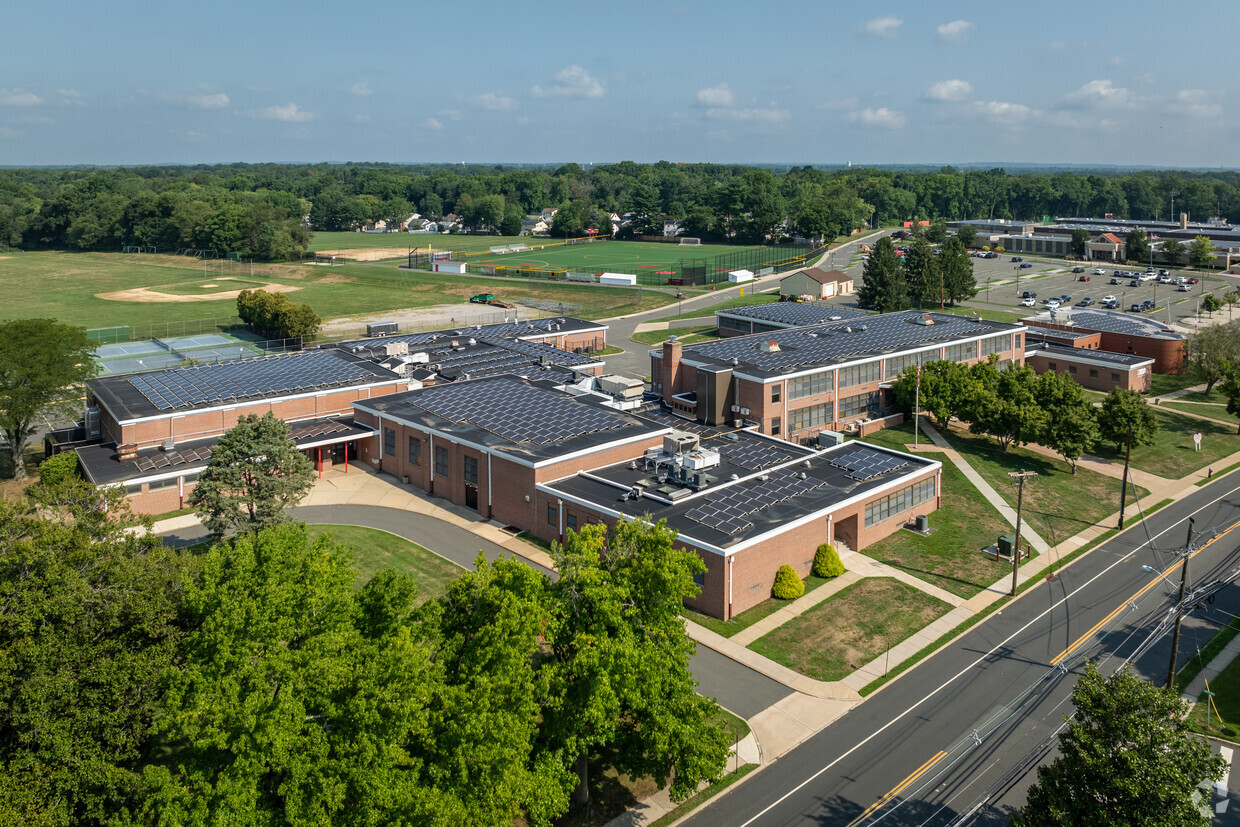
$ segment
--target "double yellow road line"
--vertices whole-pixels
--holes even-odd
[[[877,801],[871,805],[849,824],[848,827],[855,827],[875,812],[883,807],[921,777],[947,755],[946,751],[939,751],[899,784]]]

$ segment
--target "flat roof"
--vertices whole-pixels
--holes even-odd
[[[866,316],[862,319],[846,320],[729,338],[714,342],[685,347],[681,363],[727,367],[761,379],[889,357],[901,353],[1023,331],[1025,326],[979,319],[910,310],[893,313]],[[925,325],[917,321],[928,316],[933,324]],[[773,340],[778,345],[775,350],[768,346]]]
[[[1148,317],[1140,317],[1117,311],[1112,311],[1073,307],[1057,309],[1053,318],[1049,312],[1040,313],[1024,318],[1023,322],[1072,326],[1088,331],[1096,331],[1151,338],[1174,340],[1185,339],[1184,335],[1173,330],[1168,326]]]
[[[796,302],[776,302],[767,304],[755,305],[716,311],[716,315],[749,320],[754,320],[791,327],[798,327],[836,320],[860,318],[870,315],[863,312],[826,305]]]
[[[582,369],[601,367],[603,362],[593,357],[569,352],[541,342],[493,337],[478,337],[467,334],[410,347],[410,354],[426,354],[426,363],[412,362],[415,370],[426,370],[447,381],[510,374],[533,376],[553,367]],[[350,353],[394,366],[403,357],[386,355],[383,350],[386,339],[377,339],[355,344],[349,349]],[[563,372],[571,377],[571,370]]]
[[[207,467],[212,452],[221,437],[217,436],[177,443],[174,449],[165,451],[160,448],[150,448],[139,451],[134,459],[120,460],[115,442],[89,445],[75,449],[88,480],[97,485],[154,480],[198,473]],[[350,417],[340,418],[324,418],[290,422],[290,438],[299,449],[333,444],[373,435],[374,429],[354,422]]]
[[[101,377],[91,381],[89,387],[99,402],[120,422],[148,417],[241,404],[253,401],[401,381],[399,375],[373,362],[336,349],[315,349],[276,355],[227,361],[126,375]]]
[[[1035,345],[1031,343],[1025,353],[1026,359],[1036,356],[1043,356],[1084,363],[1092,363],[1129,369],[1134,369],[1138,367],[1152,365],[1155,360],[1151,357],[1145,357],[1100,350],[1070,347],[1052,344],[1039,343]]]
[[[1062,330],[1047,328],[1030,328],[1025,339],[1029,342],[1035,339],[1040,340],[1048,339],[1073,340],[1088,338],[1098,335],[1098,331],[1084,331]]]
[[[685,543],[726,555],[807,520],[818,518],[846,503],[888,489],[897,490],[916,475],[940,466],[939,461],[854,441],[820,452],[746,431],[701,438],[703,447],[718,449],[726,462],[707,472],[720,480],[697,491],[659,481],[639,460],[637,469],[624,462],[537,486],[568,501],[619,517],[665,519]],[[777,449],[783,452],[784,458],[754,470],[727,458],[729,453],[756,456]],[[629,493],[642,479],[648,482],[640,498]],[[692,491],[673,500],[668,497],[668,489]]]
[[[463,325],[439,330],[368,338],[339,343],[338,347],[350,349],[381,344],[385,342],[407,342],[411,349],[462,337],[516,339],[521,340],[536,339],[582,332],[607,330],[609,326],[597,322],[566,316],[551,318],[480,325]]]
[[[549,385],[509,374],[488,378],[454,382],[352,403],[356,407],[428,432],[437,433],[484,450],[500,452],[524,464],[537,465],[552,462],[577,453],[596,450],[604,446],[660,435],[669,431],[669,427],[608,406],[601,395],[570,395]]]

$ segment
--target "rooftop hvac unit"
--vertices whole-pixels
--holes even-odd
[[[85,408],[84,423],[84,428],[87,440],[90,441],[101,439],[101,432],[100,409],[98,406],[88,406]]]
[[[399,329],[398,323],[393,321],[373,323],[367,325],[367,336],[384,336],[396,334]]]
[[[845,440],[844,434],[835,431],[827,430],[822,430],[817,435],[817,443],[819,448],[825,448],[837,446],[843,444]]]
[[[678,431],[674,431],[664,436],[663,444],[664,452],[673,455],[684,453],[697,449],[699,445],[699,437],[695,434]]]
[[[166,451],[170,451],[175,450],[176,445],[175,438],[169,438],[163,443],[162,450]]]

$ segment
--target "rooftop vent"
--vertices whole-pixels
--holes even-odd
[[[927,314],[922,314],[914,320],[916,324],[927,326],[931,326],[935,323],[931,315]]]
[[[779,343],[775,340],[764,340],[761,345],[761,351],[767,353],[772,353],[780,351]]]

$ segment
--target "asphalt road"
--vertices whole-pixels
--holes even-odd
[[[886,825],[1007,824],[1010,812],[1021,805],[1037,764],[1053,757],[1054,732],[1071,709],[1070,692],[1086,658],[1099,659],[1104,673],[1116,670],[1176,602],[1173,590],[1155,575],[1140,570],[1145,563],[1178,579],[1172,552],[1185,542],[1188,516],[1194,516],[1200,545],[1212,531],[1222,532],[1240,522],[1240,474],[1231,474],[1130,529],[1074,563],[1054,582],[1040,584],[798,748],[699,811],[686,823],[694,825]],[[1213,603],[1186,618],[1179,659],[1182,665],[1240,606],[1240,589],[1233,584],[1221,589]],[[1205,585],[1240,566],[1240,528],[1235,528],[1199,551],[1192,560],[1189,585]],[[1133,665],[1138,674],[1157,682],[1165,681],[1171,643],[1166,635]]]

